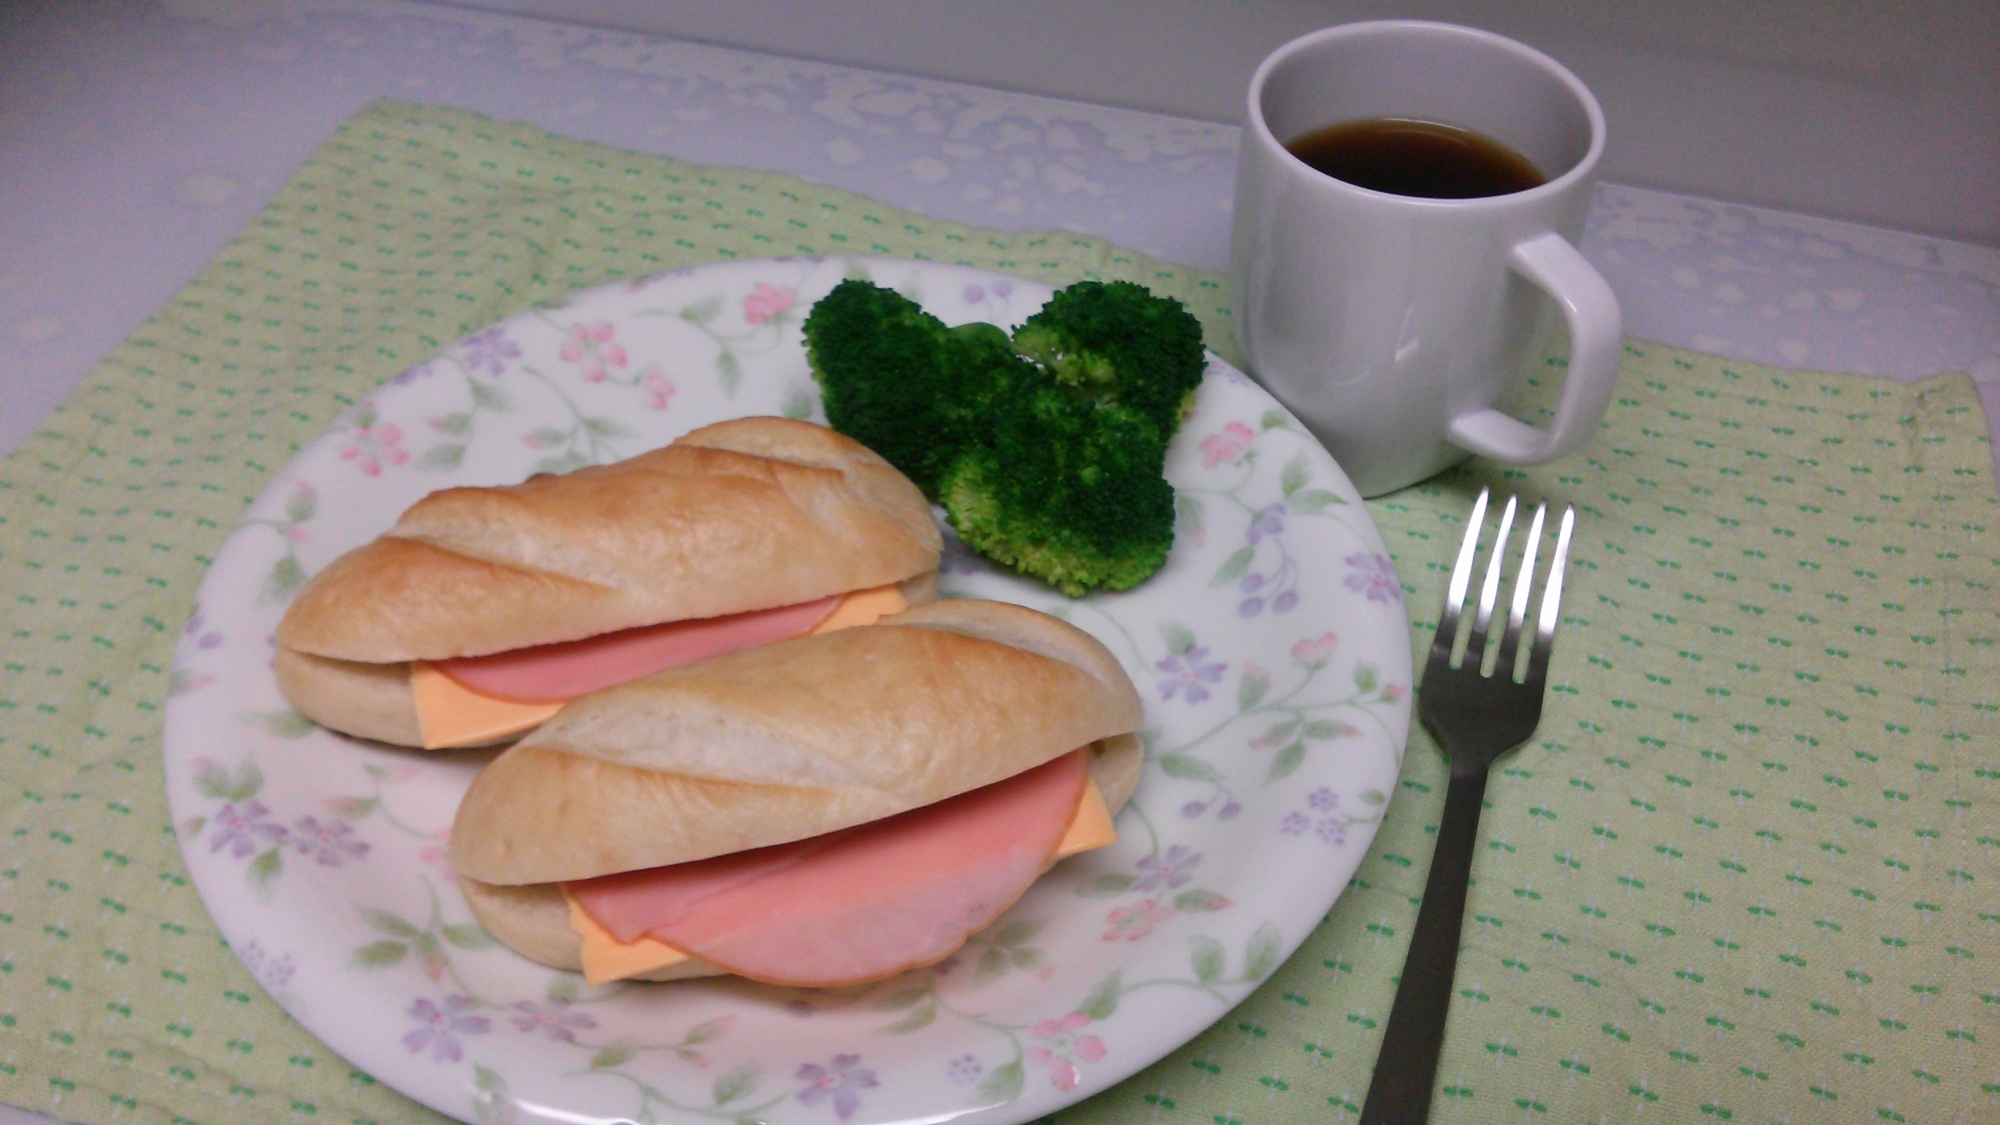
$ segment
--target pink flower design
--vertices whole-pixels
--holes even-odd
[[[1047,1019],[1034,1024],[1029,1033],[1036,1039],[1046,1041],[1028,1046],[1024,1052],[1027,1059],[1045,1067],[1054,1086],[1061,1091],[1073,1090],[1079,1083],[1080,1075],[1075,1064],[1078,1060],[1087,1063],[1094,1063],[1104,1058],[1108,1052],[1104,1042],[1092,1035],[1079,1036],[1075,1034],[1089,1024],[1090,1018],[1081,1012],[1073,1012],[1059,1020]]]
[[[1161,906],[1156,900],[1148,899],[1132,905],[1111,910],[1107,915],[1107,927],[1101,938],[1106,941],[1126,940],[1135,941],[1150,934],[1155,927],[1174,917],[1175,910]]]
[[[744,300],[744,314],[746,322],[752,325],[760,325],[792,308],[797,299],[796,291],[776,287],[760,282]]]
[[[1204,439],[1199,446],[1204,456],[1204,467],[1211,468],[1239,460],[1255,436],[1254,431],[1242,422],[1231,422],[1224,426],[1223,430]]]
[[[1299,641],[1291,649],[1292,656],[1302,663],[1316,666],[1324,663],[1337,644],[1337,634],[1329,631],[1316,638],[1310,638]]]
[[[350,443],[341,450],[341,458],[354,462],[363,473],[372,477],[380,475],[385,464],[394,468],[409,463],[410,453],[402,447],[403,433],[395,423],[375,423],[372,409],[367,412],[369,423],[355,427]]]
[[[450,832],[448,828],[434,834],[435,842],[424,845],[418,852],[419,862],[437,868],[445,881],[455,883],[457,878],[456,869],[450,858],[449,843]]]
[[[1392,703],[1400,702],[1408,690],[1404,685],[1396,684],[1389,684],[1382,687],[1381,694],[1385,701]]]
[[[647,401],[650,408],[657,411],[663,411],[667,409],[673,397],[678,391],[676,384],[656,367],[647,370],[642,377],[641,381],[647,393]]]
[[[613,342],[615,327],[606,321],[591,325],[577,324],[570,329],[570,338],[559,351],[563,361],[582,364],[582,377],[589,382],[604,382],[609,376],[611,369],[627,367],[628,357],[621,345]]]

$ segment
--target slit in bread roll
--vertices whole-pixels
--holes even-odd
[[[411,662],[491,654],[674,621],[701,619],[788,605],[894,584],[912,605],[934,599],[941,540],[928,504],[908,479],[867,448],[821,426],[778,418],[745,418],[697,429],[668,446],[619,462],[496,488],[452,488],[421,499],[384,536],[335,560],[306,584],[279,624],[274,674],[287,699],[306,717],[343,733],[404,745],[423,742],[408,678]]]

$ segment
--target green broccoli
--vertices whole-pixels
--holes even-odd
[[[1081,283],[1060,291],[1012,336],[987,323],[948,328],[904,297],[851,279],[816,304],[804,324],[808,356],[832,427],[875,449],[945,507],[950,521],[967,546],[1079,597],[1093,588],[1124,589],[1143,581],[1163,565],[1173,540],[1174,498],[1163,472],[1167,444],[1190,405],[1204,367],[1200,325],[1180,305],[1130,283]]]
[[[983,425],[986,403],[1001,391],[1005,378],[1033,371],[1013,350],[1006,334],[995,326],[977,323],[951,329],[904,296],[864,281],[844,280],[814,306],[803,326],[809,364],[820,387],[830,425],[877,452],[912,479],[929,496],[937,496],[939,477]]]
[[[1141,411],[1170,437],[1190,410],[1205,368],[1201,325],[1178,301],[1155,296],[1137,283],[1119,281],[1076,283],[1061,290],[1012,334],[1016,350],[1042,367],[1056,381],[1098,401],[1119,403]]]
[[[939,495],[961,540],[980,553],[1045,581],[1074,598],[1094,588],[1125,589],[1145,580],[1163,565],[1173,541],[1175,494],[1162,474],[1167,441],[1149,419],[1130,407],[1082,400],[1056,386],[1044,384],[1030,390],[1008,410],[996,413],[986,442],[965,450],[944,474]]]

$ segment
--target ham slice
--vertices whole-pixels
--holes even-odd
[[[1008,779],[898,816],[811,839],[705,860],[565,884],[572,898],[594,921],[626,943],[645,935],[739,976],[777,984],[823,987],[876,980],[944,959],[1016,901],[1050,864],[1080,804],[1088,778],[1088,750],[1079,750]]]
[[[483,656],[436,661],[430,665],[463,686],[481,694],[523,702],[561,702],[657,672],[740,650],[806,634],[832,613],[842,597],[836,595],[810,602],[705,619],[678,621],[620,631],[568,642],[536,646]]]

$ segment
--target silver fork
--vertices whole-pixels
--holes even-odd
[[[1547,504],[1536,505],[1515,579],[1514,594],[1490,673],[1486,669],[1491,627],[1517,501],[1509,496],[1491,549],[1476,611],[1461,659],[1453,660],[1459,639],[1462,607],[1469,587],[1490,496],[1483,488],[1475,504],[1455,564],[1420,689],[1419,710],[1449,760],[1450,780],[1424,897],[1360,1121],[1362,1125],[1421,1124],[1428,1115],[1449,1007],[1477,827],[1491,763],[1531,738],[1539,722],[1574,516],[1573,508],[1565,507],[1547,575],[1533,638],[1525,657],[1520,654],[1521,634],[1533,587]]]

